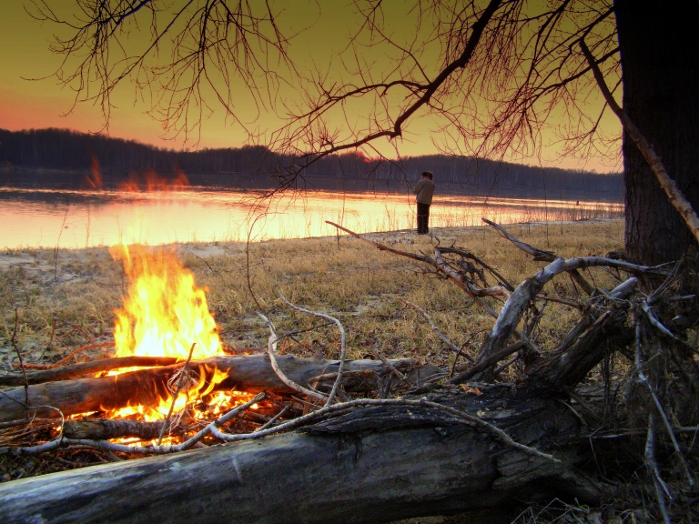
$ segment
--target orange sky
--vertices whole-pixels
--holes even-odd
[[[24,10],[25,0],[3,0],[0,6],[0,128],[15,130],[52,127],[67,128],[83,132],[98,132],[104,130],[105,123],[101,110],[90,102],[81,103],[72,109],[74,93],[51,76],[62,59],[48,50],[53,34],[62,29],[54,24],[33,20]],[[208,102],[213,110],[203,115],[200,139],[195,135],[185,142],[181,139],[168,139],[161,124],[146,114],[149,107],[144,101],[138,101],[133,84],[124,84],[115,91],[114,101],[117,107],[113,109],[106,131],[110,136],[134,140],[168,148],[238,147],[246,143],[247,136],[243,128],[232,121],[215,101]],[[353,19],[351,8],[339,1],[320,1],[321,9],[312,0],[295,0],[293,11],[286,9],[281,20],[297,27],[307,25],[312,27],[292,41],[296,66],[306,71],[334,60],[332,67],[340,66],[337,57],[346,43]],[[425,118],[411,120],[403,138],[396,145],[401,155],[412,156],[439,152],[432,140],[440,141],[440,137],[430,132],[435,123]],[[248,96],[238,89],[234,100],[235,108],[250,130],[260,134],[262,144],[281,123],[278,117],[264,108],[258,111]],[[543,151],[542,164],[581,169],[594,169],[601,172],[617,171],[621,168],[608,160],[593,158],[584,163],[577,160],[553,160],[557,155],[554,147]],[[49,0],[50,5],[63,9],[75,9],[73,0]],[[132,37],[134,42],[147,40],[150,36],[145,31]],[[521,163],[540,164],[536,158],[516,158]],[[391,148],[379,143],[378,147],[384,153],[393,156]],[[293,95],[282,93],[293,103]],[[609,123],[613,132],[616,122]],[[346,124],[338,121],[338,128]],[[26,79],[48,77],[42,80]]]

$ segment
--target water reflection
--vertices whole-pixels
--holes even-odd
[[[90,191],[59,189],[32,189],[0,187],[0,248],[47,247],[78,248],[124,243],[165,244],[176,242],[245,241],[249,236],[253,241],[333,235],[336,229],[324,223],[328,219],[360,233],[415,228],[414,196],[379,193],[351,194],[318,191],[277,196],[270,200],[260,201],[254,193],[230,190],[192,187],[179,191],[137,193],[110,191]],[[430,226],[447,227],[481,225],[481,216],[501,223],[568,220],[621,216],[623,204],[603,202],[547,201],[456,196],[436,197],[431,210]]]

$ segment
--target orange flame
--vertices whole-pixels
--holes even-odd
[[[91,189],[100,191],[104,189],[103,182],[98,159],[93,154],[91,160],[91,175],[86,176],[85,182],[89,187]]]
[[[131,282],[129,294],[125,299],[123,308],[116,311],[117,319],[114,333],[117,357],[134,356],[168,356],[186,360],[192,343],[196,343],[192,359],[201,359],[223,354],[216,324],[208,309],[205,290],[196,286],[193,273],[182,267],[173,253],[161,248],[151,250],[141,246],[122,246],[110,248],[112,256],[123,261],[125,271]]]
[[[205,290],[196,286],[193,273],[182,266],[172,251],[161,248],[151,249],[141,246],[120,246],[109,249],[114,259],[123,261],[125,271],[130,281],[129,294],[125,297],[123,308],[115,311],[117,317],[114,332],[117,357],[136,356],[164,356],[187,360],[193,343],[192,361],[224,354],[215,321],[208,309]],[[192,400],[207,395],[228,376],[219,370],[202,365],[187,368],[188,377],[175,403],[174,412],[181,411]],[[116,417],[137,416],[144,420],[159,420],[165,417],[172,401],[172,396],[161,400],[159,406],[131,406],[114,411],[111,416]],[[174,391],[177,380],[177,375],[172,381],[170,389]]]

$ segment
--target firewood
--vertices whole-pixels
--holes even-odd
[[[90,419],[84,420],[70,420],[65,422],[63,430],[63,435],[68,438],[77,439],[84,439],[105,440],[117,438],[131,437],[135,437],[146,440],[157,439],[164,424],[164,421],[148,422],[144,421],[130,420]]]
[[[21,386],[3,390],[0,396],[0,422],[22,419],[29,415],[56,417],[60,413],[67,415],[118,409],[130,404],[157,405],[159,398],[168,398],[167,381],[183,364],[132,371],[118,375],[51,382],[28,386],[29,405],[25,407],[25,388]],[[228,374],[228,378],[216,386],[217,390],[235,389],[253,392],[264,391],[283,393],[291,393],[295,391],[281,381],[270,365],[270,359],[265,355],[215,357],[190,363],[189,369],[197,371],[202,376],[211,377],[215,368]],[[299,384],[311,385],[319,375],[338,372],[339,361],[306,359],[285,355],[277,356],[279,365],[289,377]],[[416,384],[440,370],[431,366],[418,367],[414,359],[396,359],[388,362],[397,369],[411,372],[412,381]],[[383,362],[375,360],[356,360],[345,362],[345,371],[365,371],[385,375],[392,372]],[[365,392],[371,390],[371,381],[350,381],[345,386],[348,391]]]

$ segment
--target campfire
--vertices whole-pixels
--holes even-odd
[[[197,287],[192,273],[183,267],[173,252],[164,248],[150,249],[140,246],[119,245],[110,250],[113,257],[123,262],[124,270],[129,279],[130,287],[122,308],[116,311],[116,322],[114,331],[115,357],[171,357],[180,362],[200,361],[211,357],[225,356],[214,319],[208,308],[205,289]],[[230,408],[251,398],[251,394],[218,392],[212,395],[212,390],[228,376],[213,366],[199,365],[201,369],[183,368],[172,375],[168,382],[167,395],[159,398],[158,406],[137,403],[108,413],[109,418],[124,418],[138,415],[147,421],[163,420],[170,415],[178,417],[189,407],[198,406],[190,415],[199,420],[205,419],[205,412],[211,405],[213,414],[219,414],[221,409]],[[110,371],[111,376],[129,371],[129,368]]]
[[[348,409],[367,396],[374,398],[382,391],[411,387],[421,374],[436,372],[429,366],[419,367],[414,358],[345,360],[345,332],[337,319],[287,303],[291,308],[335,322],[342,332],[339,360],[307,359],[277,354],[277,345],[285,337],[276,333],[272,321],[260,313],[271,334],[266,347],[238,351],[222,344],[215,319],[208,308],[207,289],[196,285],[194,274],[183,266],[173,249],[120,245],[110,249],[113,258],[122,262],[126,279],[123,305],[115,311],[114,342],[94,344],[75,349],[69,357],[50,365],[20,362],[21,373],[0,376],[0,385],[6,388],[0,398],[0,420],[4,441],[20,454],[88,447],[93,454],[108,453],[126,456],[169,453],[214,443],[254,438],[289,429],[336,408]],[[96,347],[114,346],[112,357],[97,361],[77,357]],[[80,456],[81,465],[93,459]]]

